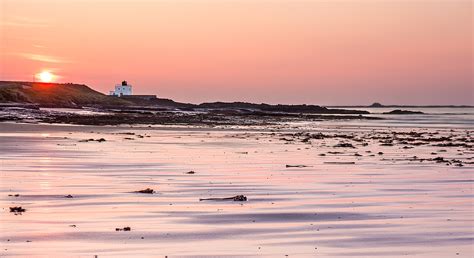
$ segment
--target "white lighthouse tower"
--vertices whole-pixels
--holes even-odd
[[[110,91],[109,95],[116,96],[127,96],[132,95],[132,85],[130,85],[126,82],[128,81],[122,81],[122,83],[120,84],[116,84],[115,87],[114,91]]]

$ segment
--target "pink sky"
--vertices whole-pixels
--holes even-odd
[[[242,0],[238,1],[196,0],[153,1],[149,0],[54,0],[0,0],[0,80],[32,80],[33,75],[43,70],[49,70],[58,75],[57,82],[84,83],[106,94],[118,81],[127,80],[134,86],[135,94],[156,94],[161,97],[194,103],[208,101],[240,101],[278,103],[302,103],[328,105],[369,104],[376,101],[388,104],[474,104],[473,65],[473,6],[471,0],[412,0],[368,0],[326,1]]]

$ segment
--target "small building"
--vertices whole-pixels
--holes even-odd
[[[122,81],[122,83],[120,84],[116,84],[115,87],[114,91],[110,91],[109,95],[114,96],[120,96],[118,97],[124,96],[128,96],[132,95],[132,85],[130,85],[126,82],[128,81]]]

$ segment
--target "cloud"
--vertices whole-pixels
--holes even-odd
[[[0,25],[4,26],[21,27],[46,27],[48,26],[48,22],[44,20],[35,19],[29,18],[31,17],[17,16],[13,16],[8,18],[7,18],[2,21],[0,21]]]
[[[20,53],[19,55],[30,60],[43,62],[52,63],[68,63],[70,62],[57,57],[46,55],[37,54],[29,53]]]

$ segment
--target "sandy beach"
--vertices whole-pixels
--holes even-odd
[[[278,257],[381,258],[418,257],[427,258],[474,257],[474,107],[473,0],[348,0],[340,1],[306,0],[302,1],[280,0],[74,0],[0,0],[0,257],[81,257],[92,258],[115,257],[188,257],[222,258]]]
[[[0,128],[0,230],[1,256],[48,257],[138,256],[143,257],[230,257],[313,257],[317,256],[340,257],[414,257],[473,257],[473,169],[472,128],[360,126],[328,123],[318,125],[283,126],[277,130],[269,125],[257,128],[179,126],[86,126],[1,123]],[[199,199],[231,197],[244,194],[248,201]],[[10,212],[9,207],[22,207],[25,212]],[[153,189],[153,194],[135,192],[148,188]]]

